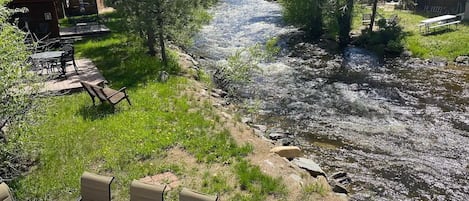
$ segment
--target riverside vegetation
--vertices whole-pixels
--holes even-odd
[[[356,33],[361,33],[357,40],[353,41],[354,45],[366,48],[372,50],[382,56],[387,55],[392,56],[396,56],[405,50],[411,51],[415,57],[426,58],[424,59],[439,57],[451,61],[459,56],[468,54],[469,45],[469,35],[465,34],[469,29],[468,22],[463,22],[455,29],[437,31],[433,34],[423,35],[419,33],[419,29],[417,25],[423,20],[429,16],[425,14],[406,10],[399,10],[385,11],[381,8],[376,9],[376,21],[375,25],[379,25],[379,29],[370,32],[370,27],[363,29],[361,20],[362,14],[373,13],[372,8],[363,6],[363,4],[347,0],[334,1],[318,0],[311,1],[303,0],[283,0],[280,1],[284,8],[284,16],[287,22],[298,26],[306,32],[307,38],[314,39],[321,37],[331,38],[335,41],[338,37],[338,42],[345,45],[349,42],[348,36],[351,29]],[[397,24],[386,25],[385,18],[389,18],[393,15],[397,15],[399,19]],[[296,12],[299,10],[303,12]]]
[[[398,25],[402,31],[399,36],[399,40],[395,40],[394,47],[404,48],[412,52],[414,56],[427,59],[437,57],[444,58],[450,61],[454,60],[456,57],[468,54],[467,50],[469,49],[469,35],[464,33],[469,32],[469,27],[468,22],[463,22],[455,28],[454,27],[448,30],[437,31],[433,34],[423,35],[419,32],[418,24],[429,16],[425,14],[404,10],[400,10],[396,9],[391,11],[386,11],[383,9],[378,9],[378,13],[384,18],[388,18],[393,15],[397,15],[399,19]],[[360,6],[356,6],[354,10],[354,14],[352,30],[357,31],[361,28],[361,18],[362,14],[371,12],[371,8],[363,8]]]

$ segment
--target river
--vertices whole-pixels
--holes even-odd
[[[246,102],[256,106],[255,124],[267,125],[269,132],[283,132],[294,136],[296,145],[300,146],[330,174],[337,171],[346,171],[351,178],[350,195],[352,200],[469,200],[469,68],[461,67],[441,66],[436,63],[421,65],[399,60],[379,61],[372,53],[356,48],[349,48],[341,53],[328,52],[316,44],[296,43],[284,38],[282,53],[272,62],[260,65],[264,72],[253,75],[254,82],[242,87],[241,98]],[[297,30],[282,23],[281,8],[278,4],[261,0],[224,0],[211,10],[214,18],[210,24],[204,27],[196,37],[195,44],[191,51],[202,58],[201,63],[222,61],[239,49],[252,46],[257,43],[264,43],[272,37],[294,35]]]

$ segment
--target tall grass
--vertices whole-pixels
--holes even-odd
[[[235,196],[235,200],[258,201],[264,201],[268,195],[282,196],[286,193],[284,190],[285,188],[279,179],[272,178],[267,176],[262,173],[259,167],[251,165],[244,160],[235,165],[235,170],[238,176],[239,181],[241,190],[250,192],[246,194],[238,194]]]

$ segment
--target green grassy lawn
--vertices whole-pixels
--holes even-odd
[[[165,83],[155,81],[160,70],[165,70],[175,74],[180,70],[174,61],[169,68],[163,68],[158,59],[147,56],[139,41],[129,37],[120,27],[121,22],[114,15],[106,20],[113,33],[105,37],[87,40],[76,45],[77,56],[91,58],[109,82],[112,88],[128,87],[132,107],[124,101],[118,104],[115,109],[106,104],[93,106],[90,98],[85,92],[64,96],[47,98],[42,119],[33,127],[33,131],[22,135],[21,140],[31,153],[37,153],[37,165],[26,175],[11,185],[18,200],[75,200],[79,195],[79,178],[84,171],[117,177],[112,187],[113,200],[129,200],[129,187],[132,180],[168,171],[174,173],[181,179],[182,186],[212,194],[220,193],[224,201],[234,197],[239,200],[265,200],[267,196],[276,195],[282,197],[285,193],[280,180],[266,176],[255,166],[249,164],[242,158],[252,152],[252,145],[237,145],[228,131],[223,128],[224,123],[208,101],[201,101],[188,91],[193,90],[192,81],[182,77],[173,76]],[[193,165],[172,157],[168,152],[175,149],[181,150],[196,160]],[[167,197],[171,200],[175,200],[179,189],[172,189]],[[218,167],[217,172],[209,172],[214,167]]]
[[[427,18],[423,15],[416,13],[401,10],[387,11],[380,9],[379,13],[385,17],[388,17],[396,13],[400,19],[399,23],[404,29],[406,36],[403,41],[405,48],[413,52],[414,56],[422,58],[442,57],[447,59],[450,61],[454,60],[457,56],[464,55],[469,55],[469,23],[467,22],[462,23],[456,27],[451,24],[451,29],[438,31],[438,30],[428,35],[423,35],[420,33],[417,25],[423,20]],[[356,9],[353,25],[353,29],[359,29],[361,22],[361,13],[367,12],[371,14],[371,11],[364,9]]]

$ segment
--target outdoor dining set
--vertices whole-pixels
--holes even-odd
[[[48,75],[53,75],[54,73],[58,73],[59,77],[66,77],[66,68],[67,62],[72,62],[75,71],[78,75],[78,67],[74,58],[75,54],[74,47],[72,42],[66,40],[52,39],[46,40],[41,40],[34,42],[26,42],[32,53],[29,57],[30,63],[32,64],[33,70],[37,71],[41,75],[45,74]]]

